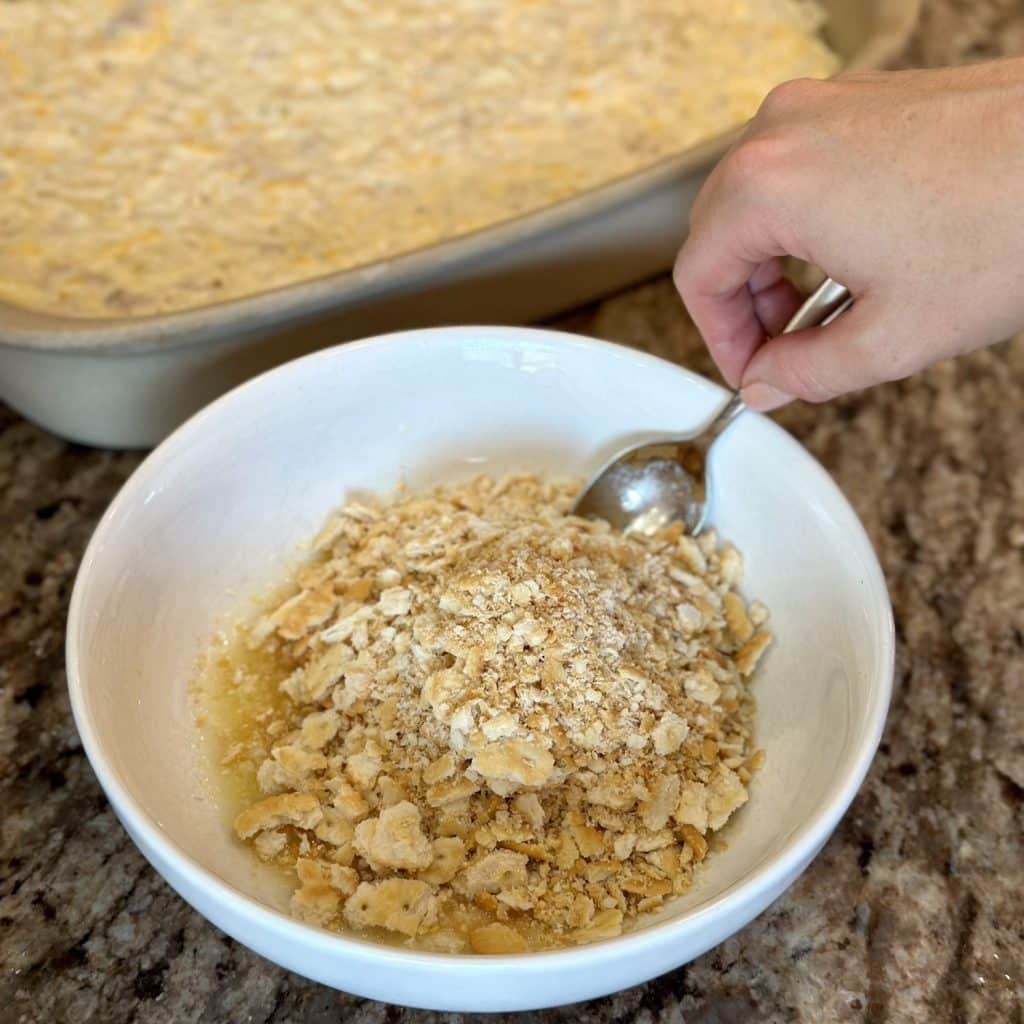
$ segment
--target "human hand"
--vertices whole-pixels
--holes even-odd
[[[938,360],[994,343],[1024,327],[1024,59],[954,69],[845,75],[830,81],[796,80],[771,92],[737,143],[710,174],[690,213],[690,234],[677,259],[674,277],[680,294],[725,378],[758,410],[773,409],[794,398],[818,402],[880,382],[902,378]],[[782,274],[780,257],[789,255],[816,265],[851,289],[854,306],[830,325],[776,337],[802,300]]]

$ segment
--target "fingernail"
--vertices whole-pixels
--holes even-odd
[[[741,390],[741,396],[748,407],[756,411],[765,412],[776,409],[792,401],[794,397],[764,382],[758,381],[745,386]]]

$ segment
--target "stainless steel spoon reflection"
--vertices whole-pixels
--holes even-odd
[[[676,521],[681,522],[689,534],[697,535],[708,522],[712,495],[711,480],[713,464],[710,459],[712,445],[746,408],[738,392],[734,392],[706,426],[690,434],[627,448],[608,461],[591,479],[578,498],[572,513],[585,517],[606,520],[615,528],[627,533],[654,535]],[[801,307],[786,326],[784,333],[829,323],[849,307],[853,301],[847,288],[827,278]]]

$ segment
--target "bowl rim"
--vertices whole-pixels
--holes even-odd
[[[657,372],[674,374],[688,385],[726,395],[725,389],[695,372],[654,355],[608,341],[550,329],[479,324],[398,331],[329,347],[273,368],[228,391],[193,415],[152,450],[122,485],[100,518],[79,565],[69,606],[66,633],[66,672],[72,715],[90,765],[123,826],[161,876],[169,881],[161,865],[168,865],[191,887],[229,905],[236,919],[300,945],[312,944],[333,957],[355,956],[391,965],[456,966],[474,972],[534,970],[539,963],[552,970],[641,953],[670,941],[677,932],[723,917],[768,895],[781,878],[796,877],[833,832],[862,785],[881,739],[891,699],[895,664],[895,631],[890,599],[881,566],[864,526],[842,491],[816,458],[785,430],[761,414],[747,411],[805,460],[817,486],[830,494],[850,514],[850,544],[861,550],[877,646],[875,684],[864,709],[862,734],[851,767],[833,784],[816,812],[798,825],[777,852],[764,858],[753,870],[698,907],[633,931],[586,945],[523,953],[485,956],[401,948],[307,924],[243,892],[191,857],[144,811],[105,754],[90,711],[79,644],[89,579],[117,518],[176,450],[204,432],[206,422],[236,401],[239,395],[265,387],[268,379],[303,373],[309,365],[375,349],[396,349],[429,339],[433,346],[444,339],[459,348],[485,332],[488,340],[515,348],[526,343],[546,343],[553,349],[573,348],[648,365]]]

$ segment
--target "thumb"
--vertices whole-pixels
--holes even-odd
[[[829,325],[779,335],[761,346],[745,368],[741,385],[742,396],[749,406],[759,411],[768,411],[795,399],[811,402],[823,402],[842,394],[907,375],[915,368],[909,362],[910,346],[902,343],[897,325],[882,314],[870,297],[864,297]]]

